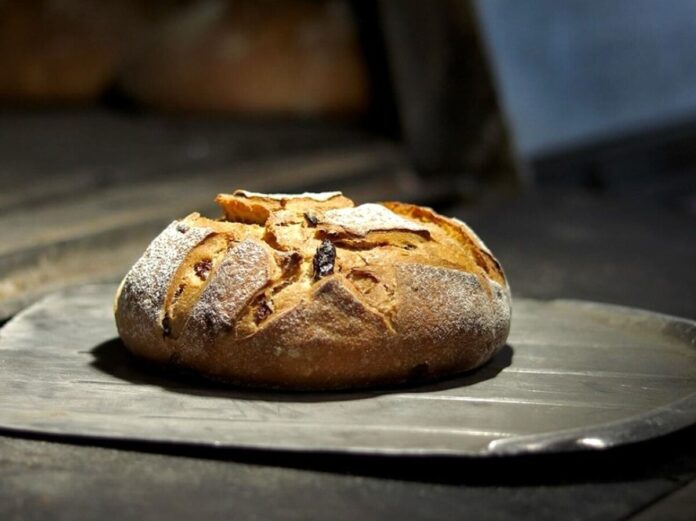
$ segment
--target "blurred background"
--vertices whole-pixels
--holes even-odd
[[[696,318],[696,27],[696,3],[689,0],[442,0],[431,2],[400,0],[0,0],[0,323],[43,294],[76,283],[118,280],[165,224],[195,209],[215,217],[214,195],[239,188],[272,192],[340,190],[360,202],[396,199],[425,204],[468,221],[500,258],[517,297],[590,299],[640,307]]]

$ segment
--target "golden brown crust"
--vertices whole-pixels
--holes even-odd
[[[175,363],[217,378],[246,385],[302,389],[336,389],[427,379],[469,370],[484,363],[504,344],[510,327],[510,291],[499,263],[466,225],[417,206],[392,203],[355,207],[343,195],[285,198],[238,194],[218,197],[218,201],[250,199],[264,211],[226,212],[226,217],[253,223],[211,221],[195,214],[173,224],[158,237],[126,277],[117,298],[116,323],[125,344],[135,353],[155,360]],[[148,271],[169,254],[172,265],[154,275]],[[153,296],[145,307],[137,302],[148,290]],[[188,237],[174,231],[181,225],[187,226]]]

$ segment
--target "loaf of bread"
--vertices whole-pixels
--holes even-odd
[[[340,389],[428,380],[473,369],[490,359],[506,341],[511,319],[511,295],[502,268],[480,239],[463,222],[441,216],[428,208],[398,202],[356,205],[340,193],[262,194],[239,190],[231,194],[220,194],[216,199],[225,215],[216,221],[194,213],[169,225],[150,245],[123,280],[116,296],[115,313],[117,328],[124,343],[133,353],[154,361],[184,367],[211,377],[243,385],[289,389]]]

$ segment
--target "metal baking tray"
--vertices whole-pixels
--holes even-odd
[[[151,366],[130,355],[117,338],[112,315],[113,285],[82,286],[54,294],[19,314],[0,331],[0,428],[34,433],[228,447],[369,454],[478,456],[599,449],[651,438],[682,428],[696,421],[696,322],[634,309],[587,302],[515,300],[512,332],[507,346],[486,366],[461,376],[426,385],[348,392],[314,393],[263,392],[231,387]]]

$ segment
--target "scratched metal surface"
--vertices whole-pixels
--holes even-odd
[[[572,301],[516,300],[509,345],[485,367],[464,376],[423,386],[336,393],[288,393],[260,392],[222,386],[190,376],[159,370],[130,356],[117,339],[111,313],[112,284],[77,287],[52,295],[18,315],[0,331],[0,428],[32,432],[114,439],[287,450],[429,455],[440,454],[477,456],[603,448],[658,436],[696,422],[696,322],[627,308]]]

